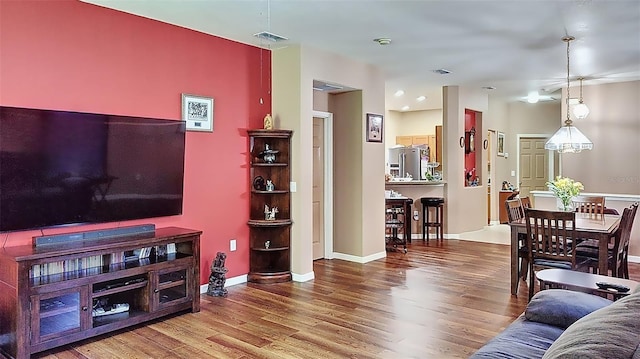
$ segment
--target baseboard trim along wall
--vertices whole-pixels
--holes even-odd
[[[314,279],[315,277],[314,272],[310,272],[305,274],[300,274],[292,273],[292,280],[296,282],[306,282]]]
[[[248,279],[248,274],[243,274],[245,275],[242,275],[226,279],[224,287],[227,287],[235,285],[240,284],[246,283]],[[207,293],[208,289],[208,283],[207,283],[200,285],[200,293],[202,294]]]
[[[365,257],[355,256],[347,254],[334,252],[333,258],[338,259],[364,264],[376,260],[381,259],[386,257],[386,252],[381,252],[370,255]]]

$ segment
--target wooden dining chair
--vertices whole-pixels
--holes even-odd
[[[535,284],[535,271],[547,268],[558,268],[571,270],[575,270],[579,268],[574,254],[576,245],[575,236],[575,212],[538,210],[530,208],[524,208],[527,231],[527,239],[529,250],[529,300],[533,296]]]
[[[638,206],[637,202],[629,207],[624,209],[618,230],[615,235],[613,244],[609,244],[608,253],[608,267],[611,271],[611,275],[615,277],[629,279],[628,262],[628,251],[631,233]],[[593,273],[597,273],[598,267],[599,249],[597,240],[589,240],[576,245],[576,255],[578,261],[587,260],[587,264]],[[605,275],[609,273],[599,273]]]
[[[526,243],[526,234],[522,233],[518,233],[518,255],[520,260],[519,273],[519,277],[526,281],[528,271],[529,261],[528,247]],[[517,198],[505,201],[506,210],[508,217],[508,222],[516,222],[522,220],[524,217],[524,212],[523,207],[521,201]]]
[[[605,196],[578,196],[573,200],[573,204],[576,210],[576,212],[603,215],[604,210],[605,206]]]

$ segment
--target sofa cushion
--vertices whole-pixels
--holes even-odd
[[[504,330],[473,354],[469,359],[489,358],[494,359],[498,358],[511,359],[525,359],[542,358],[545,352],[562,333],[563,329],[558,327],[536,322],[529,321],[522,314]]]
[[[565,331],[551,346],[545,354],[543,358],[549,359],[554,358],[640,358],[640,312],[640,291],[635,293],[620,300],[606,307],[596,311],[580,319],[569,327]]]
[[[612,301],[601,297],[585,293],[559,289],[547,289],[534,294],[525,311],[525,316],[528,320],[566,328],[582,317],[606,306],[610,305]]]

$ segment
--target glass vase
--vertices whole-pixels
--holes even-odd
[[[557,199],[557,207],[559,211],[570,212],[574,211],[574,203],[573,205],[574,197],[569,196],[571,197],[556,197]]]

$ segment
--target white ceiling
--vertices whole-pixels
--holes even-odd
[[[300,44],[340,54],[355,60],[380,66],[386,75],[386,110],[399,110],[406,104],[413,110],[441,108],[441,86],[448,85],[476,87],[493,86],[492,94],[515,100],[523,98],[530,91],[539,91],[542,95],[551,93],[566,85],[566,45],[560,38],[570,34],[577,39],[571,43],[571,81],[580,76],[585,77],[584,85],[612,82],[640,80],[640,1],[636,0],[404,0],[343,0],[82,0],[92,3],[177,25],[252,45],[274,49],[285,46]],[[252,36],[260,31],[268,31],[290,39],[282,42],[272,43]],[[391,44],[381,47],[374,38],[391,38]],[[434,73],[437,68],[452,71],[447,76]],[[405,95],[399,98],[392,96],[399,89],[404,89]],[[415,99],[422,94],[428,99],[419,103]]]

